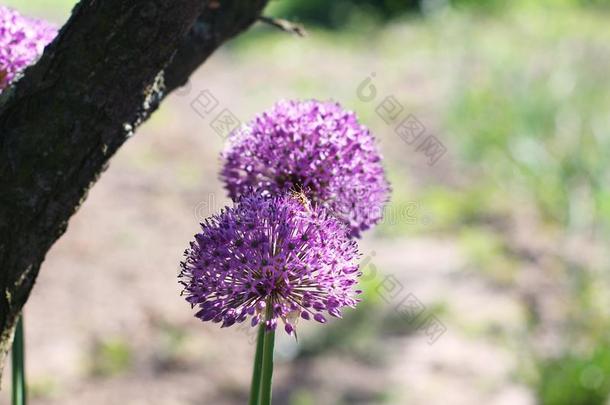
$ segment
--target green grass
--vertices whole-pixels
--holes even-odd
[[[132,349],[126,341],[116,338],[111,339],[106,339],[101,341],[93,347],[89,361],[90,371],[91,375],[99,377],[109,377],[119,375],[129,370],[133,362],[133,353]]]
[[[27,15],[50,20],[60,24],[64,22],[68,17],[73,7],[79,1],[73,0],[3,0],[1,4],[14,8]]]
[[[537,390],[542,405],[561,405],[565,404],[576,405],[593,405],[604,404],[610,393],[610,380],[608,376],[610,372],[610,351],[607,344],[600,344],[591,354],[582,354],[570,353],[554,359],[542,361],[540,365],[540,379]]]
[[[464,80],[456,87],[446,109],[446,126],[458,141],[457,145],[462,158],[474,165],[483,165],[491,175],[490,191],[497,191],[497,182],[505,186],[500,192],[524,196],[536,204],[546,220],[567,228],[591,227],[594,221],[606,230],[610,229],[610,214],[607,201],[608,189],[606,180],[610,166],[610,140],[609,133],[610,89],[605,78],[610,67],[609,50],[610,36],[603,22],[594,15],[575,13],[559,13],[550,24],[543,24],[541,14],[537,25],[532,21],[510,34],[500,26],[486,32],[474,30],[465,38],[472,67],[465,66]],[[535,19],[535,14],[523,17],[525,21]]]

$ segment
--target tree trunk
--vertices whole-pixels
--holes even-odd
[[[71,17],[36,65],[27,69],[23,78],[0,96],[0,370],[11,341],[15,321],[30,293],[42,262],[53,243],[65,232],[68,221],[86,197],[88,190],[106,166],[109,159],[142,122],[146,120],[167,94],[187,81],[191,73],[223,42],[249,27],[259,16],[267,0],[83,0],[74,9]]]

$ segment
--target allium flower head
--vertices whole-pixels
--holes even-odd
[[[218,215],[211,217],[201,224],[202,229],[185,253],[180,279],[188,302],[200,309],[195,315],[203,321],[222,322],[222,328],[245,321],[249,317],[252,327],[263,321],[267,329],[274,330],[281,319],[287,334],[293,334],[298,318],[325,323],[324,311],[339,318],[343,307],[354,307],[358,301],[354,296],[361,292],[353,289],[359,275],[357,262],[358,256],[356,243],[347,237],[344,224],[328,214],[325,209],[312,207],[305,199],[287,195],[268,197],[253,195],[243,197],[231,208],[226,208]]]
[[[315,205],[323,205],[349,225],[351,236],[359,236],[360,232],[369,228],[381,220],[384,206],[389,197],[389,185],[385,178],[380,156],[374,140],[368,129],[359,123],[354,113],[344,110],[338,103],[311,101],[281,101],[248,124],[234,131],[228,139],[227,147],[223,153],[224,165],[221,176],[233,201],[252,188],[273,195],[291,190],[303,191]]]
[[[45,46],[53,40],[57,33],[57,29],[48,23],[42,20],[32,19],[22,16],[16,11],[4,6],[0,6],[0,92],[15,78],[16,74],[33,62],[42,54]]]

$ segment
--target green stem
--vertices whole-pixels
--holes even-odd
[[[262,359],[264,342],[265,332],[265,327],[263,322],[261,324],[258,331],[257,338],[257,342],[252,378],[250,394],[249,405],[258,405],[258,401],[260,389],[260,382],[262,366]]]
[[[12,405],[26,405],[26,400],[25,368],[24,349],[24,343],[23,318],[21,315],[17,322],[12,349]]]
[[[262,370],[259,405],[270,405],[271,403],[272,380],[273,368],[273,358],[274,344],[275,330],[265,332],[262,360]]]

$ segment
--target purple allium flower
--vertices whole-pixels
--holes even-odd
[[[279,320],[283,321],[285,331],[290,334],[294,333],[296,321],[300,318],[326,323],[323,311],[340,318],[342,307],[354,307],[358,301],[354,296],[361,292],[353,289],[359,275],[357,260],[358,254],[356,242],[347,237],[345,225],[327,213],[325,209],[312,207],[304,197],[300,198],[290,194],[268,197],[252,194],[241,198],[238,202],[202,223],[202,232],[198,234],[185,252],[186,259],[181,264],[182,270],[180,275],[187,301],[200,309],[195,315],[203,321],[222,322],[222,327],[227,327],[250,318],[252,327],[263,321],[267,329],[274,330]]]
[[[0,92],[12,82],[16,74],[33,62],[42,54],[45,46],[53,40],[57,33],[57,29],[45,21],[29,18],[22,16],[16,11],[4,6],[0,6]]]
[[[374,139],[367,128],[359,124],[354,113],[344,110],[338,103],[311,101],[281,101],[246,125],[230,134],[226,148],[222,155],[225,161],[221,176],[224,181],[230,197],[234,200],[253,188],[273,195],[290,190],[303,191],[315,205],[323,205],[349,225],[351,236],[359,236],[360,232],[369,228],[381,220],[384,206],[388,199],[390,190]]]

